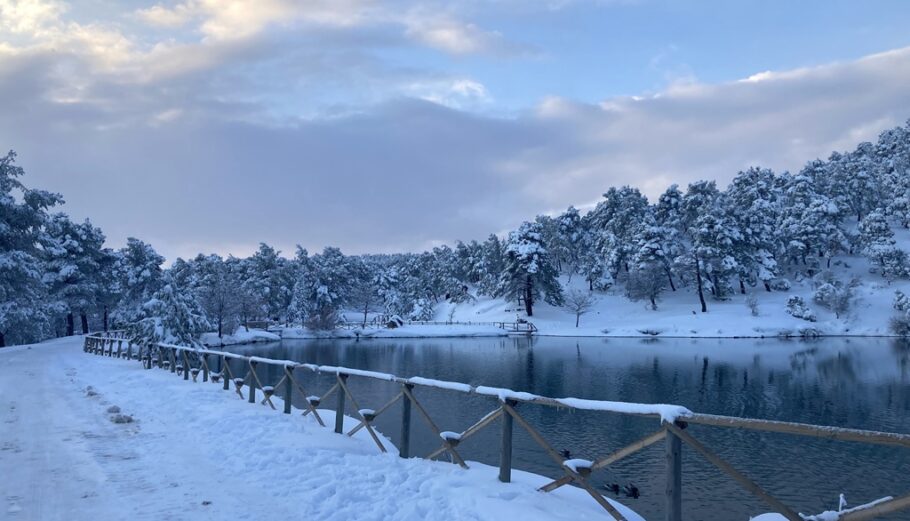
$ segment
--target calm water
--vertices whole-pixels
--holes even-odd
[[[315,363],[511,388],[547,396],[678,404],[699,412],[910,433],[910,345],[889,339],[827,339],[809,342],[770,340],[608,339],[538,338],[329,341],[287,341],[233,349],[240,353]],[[838,494],[844,492],[851,505],[910,491],[910,451],[774,434],[743,432],[693,425],[690,432],[792,507],[807,514],[836,507]],[[569,449],[574,457],[596,459],[657,429],[657,420],[603,413],[559,411],[546,407],[523,405],[519,409],[557,449]],[[686,520],[743,520],[769,509],[684,446],[683,508]],[[618,463],[615,467],[593,474],[592,483],[634,483],[641,491],[640,499],[621,499],[650,519],[662,519],[663,453],[662,442]],[[496,406],[495,400],[446,391],[418,388],[416,394],[442,430],[461,431]],[[517,468],[559,478],[561,472],[516,423],[513,462]],[[496,423],[458,447],[466,459],[498,465],[499,432]],[[349,381],[360,407],[377,409],[399,391],[393,384],[353,377]],[[425,455],[440,445],[414,411],[411,454]],[[380,430],[398,442],[400,404],[376,420]],[[331,377],[318,377],[299,371],[311,394],[322,394],[331,384]],[[259,374],[273,384],[281,377],[273,368]],[[910,513],[886,518],[910,520]]]

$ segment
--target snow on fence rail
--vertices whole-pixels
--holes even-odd
[[[402,401],[400,456],[410,458],[410,429],[413,407],[442,445],[425,457],[431,460],[447,453],[455,464],[468,467],[457,448],[459,444],[501,418],[501,438],[499,479],[505,483],[511,481],[512,425],[517,422],[547,454],[565,475],[541,487],[547,493],[570,483],[581,487],[616,520],[624,521],[624,517],[591,485],[588,478],[594,470],[604,468],[661,441],[665,442],[667,484],[665,492],[666,521],[682,521],[681,488],[682,465],[681,448],[684,443],[789,521],[806,521],[815,517],[796,513],[694,437],[687,428],[691,424],[779,433],[835,440],[887,445],[910,449],[910,434],[893,433],[696,413],[678,405],[629,403],[571,398],[552,398],[512,390],[416,377],[404,378],[392,374],[342,367],[300,363],[162,343],[152,344],[136,343],[123,331],[87,334],[84,341],[84,352],[141,361],[146,369],[160,367],[196,383],[201,372],[203,382],[221,383],[224,390],[233,389],[240,398],[256,404],[258,391],[262,393],[261,404],[276,408],[271,398],[280,390],[283,401],[283,413],[290,414],[296,392],[304,398],[304,415],[312,414],[319,425],[326,427],[316,408],[334,395],[336,399],[335,433],[351,435],[365,428],[381,452],[387,451],[373,427],[374,420],[398,402]],[[557,451],[517,409],[520,404],[526,404],[659,418],[659,428],[634,443],[594,460],[572,459]],[[426,387],[496,398],[496,406],[463,432],[442,431],[414,394],[415,387]],[[362,408],[346,383],[349,377],[369,378],[400,386],[400,393],[377,409]],[[910,493],[891,497],[830,515],[826,520],[861,521],[910,508]],[[309,394],[296,370],[335,375],[335,383],[321,395]],[[263,385],[255,370],[259,363],[283,368],[282,376],[275,384]],[[343,420],[348,400],[360,424],[344,434]],[[245,361],[244,376],[232,371],[228,359]],[[217,362],[215,372],[209,364]]]

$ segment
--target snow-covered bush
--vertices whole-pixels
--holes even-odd
[[[772,290],[779,291],[787,291],[791,289],[791,284],[789,280],[784,278],[780,278],[782,279],[777,279],[771,282],[770,286],[771,286]]]
[[[895,334],[903,336],[910,336],[910,297],[899,290],[895,292],[893,307],[897,312],[890,322],[890,329]]]
[[[815,277],[816,290],[813,296],[813,301],[818,304],[834,312],[838,319],[849,310],[854,294],[854,289],[860,282],[855,279],[846,284],[839,280],[830,272],[823,272]]]
[[[746,306],[748,307],[752,316],[759,316],[758,301],[757,297],[753,294],[750,294],[746,297],[745,302]]]
[[[816,316],[801,297],[797,295],[793,295],[788,298],[786,308],[787,313],[794,317],[812,322],[816,321]]]
[[[657,302],[660,295],[667,286],[668,280],[665,273],[657,269],[638,269],[630,272],[627,278],[626,285],[627,295],[630,300],[635,301],[648,300],[651,310],[657,310]]]

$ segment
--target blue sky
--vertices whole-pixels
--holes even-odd
[[[130,1],[0,0],[0,147],[16,149],[31,185],[63,192],[68,213],[100,224],[114,247],[133,235],[150,241],[170,259],[202,252],[248,254],[263,240],[290,254],[298,243],[314,251],[333,244],[350,253],[413,250],[505,232],[538,213],[592,205],[610,185],[633,184],[653,198],[670,184],[709,178],[724,184],[738,171],[756,165],[785,170],[848,148],[910,118],[910,3],[899,1],[832,1],[466,0],[458,3],[415,0],[213,0]]]

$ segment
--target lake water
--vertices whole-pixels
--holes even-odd
[[[231,348],[238,353],[330,365],[502,387],[553,397],[573,397],[619,401],[679,404],[698,412],[910,433],[910,344],[892,339],[822,339],[815,341],[728,339],[587,339],[523,338],[376,340],[287,340],[277,343]],[[693,425],[688,431],[798,512],[813,513],[835,508],[841,492],[851,505],[910,492],[910,450],[765,433],[748,432]],[[572,456],[593,460],[638,439],[658,428],[657,420],[604,413],[557,410],[543,406],[521,405],[518,410],[558,449],[570,449]],[[684,445],[683,509],[686,520],[743,520],[769,509]],[[662,442],[591,476],[593,485],[634,483],[642,493],[638,499],[619,497],[650,520],[663,519],[664,459]],[[496,406],[495,400],[443,390],[416,388],[416,395],[442,430],[461,431]],[[516,423],[513,456],[513,467],[555,477],[562,472]],[[498,422],[463,443],[458,450],[467,459],[498,466],[499,431]],[[388,382],[352,377],[348,380],[360,407],[377,409],[400,390]],[[414,410],[411,455],[425,455],[441,445]],[[399,441],[400,404],[377,419],[378,428],[395,442]],[[323,394],[332,383],[332,378],[299,371],[310,394]],[[278,368],[260,368],[264,385],[275,384],[281,376]],[[910,512],[885,518],[910,520]],[[335,407],[333,398],[323,407]]]

